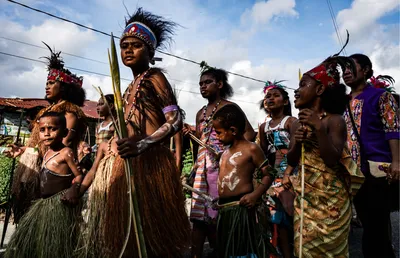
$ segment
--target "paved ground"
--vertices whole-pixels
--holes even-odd
[[[356,228],[351,231],[349,240],[350,246],[350,258],[362,258],[361,247],[361,239],[362,229]],[[400,223],[399,219],[400,215],[397,211],[397,213],[392,213],[391,218],[392,218],[393,240],[394,247],[396,251],[397,258],[400,258],[399,247],[400,238],[399,231]],[[15,229],[14,225],[9,224],[5,240],[5,244],[7,244],[11,236]],[[204,257],[206,258],[210,256],[211,250],[206,243],[204,250]],[[2,220],[0,223],[0,232],[4,231],[3,230],[4,223]],[[3,248],[0,252],[0,257],[2,257],[2,253],[5,252]],[[189,254],[184,257],[189,258]],[[1,237],[1,232],[0,235]]]

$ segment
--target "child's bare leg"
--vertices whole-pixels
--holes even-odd
[[[207,234],[207,226],[204,222],[198,221],[194,221],[193,223],[192,236],[192,242],[191,257],[194,258],[202,258],[204,242]]]
[[[291,258],[292,256],[291,246],[289,245],[294,241],[290,241],[289,237],[290,235],[287,228],[283,226],[280,226],[279,229],[279,246],[284,258]]]

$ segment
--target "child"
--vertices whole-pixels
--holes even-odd
[[[217,181],[219,170],[219,154],[223,152],[224,147],[222,143],[218,140],[212,123],[212,118],[216,111],[226,105],[235,103],[228,100],[233,94],[233,89],[228,80],[228,74],[224,69],[208,68],[202,71],[199,82],[201,95],[209,102],[197,112],[196,119],[196,131],[191,131],[190,126],[186,124],[183,130],[184,134],[191,132],[205,144],[216,150],[217,154],[200,145],[198,149],[197,159],[194,167],[195,175],[193,187],[197,190],[214,198],[218,198],[217,187]],[[203,256],[203,247],[206,236],[212,249],[216,246],[216,229],[217,211],[208,206],[205,200],[197,194],[193,193],[191,206],[190,219],[193,223],[192,236],[192,257],[199,258]],[[255,133],[246,117],[246,131],[243,136],[249,140],[253,140]]]
[[[113,123],[112,116],[116,117],[115,113],[114,102],[114,95],[112,94],[108,94],[103,97],[106,99],[107,103],[105,103],[101,97],[99,100],[97,106],[97,111],[99,114],[99,116],[104,118],[104,120],[100,123],[98,125],[96,129],[96,143],[98,147],[102,142],[108,142],[114,135],[115,128],[114,127]]]
[[[103,142],[99,145],[95,160],[92,167],[85,177],[80,190],[80,194],[83,195],[87,189],[91,186],[87,203],[88,203],[88,212],[87,216],[88,220],[85,226],[85,237],[81,243],[83,248],[78,248],[84,252],[84,257],[112,257],[113,254],[110,251],[109,242],[106,237],[112,233],[106,231],[108,227],[105,226],[108,216],[106,206],[110,204],[107,202],[109,193],[110,183],[112,175],[112,169],[117,151],[117,146],[113,136],[108,142]],[[114,227],[115,233],[125,232],[122,230],[118,230]],[[115,216],[112,220],[118,220]]]
[[[258,258],[269,257],[270,249],[265,246],[269,241],[265,232],[266,228],[261,222],[262,220],[256,212],[256,204],[262,195],[272,183],[273,176],[266,173],[266,167],[260,168],[263,173],[260,186],[253,190],[253,174],[256,169],[263,165],[265,158],[263,152],[259,146],[246,140],[244,136],[246,121],[244,113],[235,105],[230,104],[223,107],[216,112],[213,118],[213,125],[219,140],[225,145],[229,145],[222,155],[220,162],[220,171],[218,181],[219,205],[220,209],[218,219],[217,233],[219,257],[251,257],[256,254]]]
[[[345,69],[345,65],[342,61],[348,62],[346,58],[334,56],[327,59],[320,65],[305,73],[300,82],[299,87],[295,92],[295,107],[300,109],[299,118],[292,126],[290,149],[287,156],[289,165],[294,167],[300,163],[302,144],[304,144],[305,151],[304,172],[305,187],[304,194],[304,210],[301,214],[301,172],[293,184],[296,193],[294,217],[295,247],[295,255],[299,257],[300,247],[304,257],[348,257],[348,237],[351,217],[350,188],[350,173],[357,173],[350,170],[351,160],[349,153],[345,152],[346,134],[346,125],[342,115],[345,110],[348,99],[346,95],[346,86],[340,83],[340,74],[338,70],[338,63]],[[300,215],[304,217],[302,233],[300,231]],[[300,234],[303,234],[303,245],[299,246]]]
[[[290,131],[292,123],[297,119],[292,117],[291,106],[288,93],[284,88],[280,81],[276,82],[268,82],[264,88],[264,108],[272,118],[267,122],[261,124],[259,132],[260,138],[260,145],[269,161],[277,170],[277,176],[273,184],[283,183],[282,180],[285,174],[287,176],[288,171],[284,172],[288,168],[286,155],[288,151],[290,139]],[[285,190],[283,186],[270,188],[268,192],[276,202],[275,207],[271,213],[272,215],[271,220],[274,225],[274,231],[278,234],[274,234],[273,243],[278,245],[283,257],[290,258],[293,252],[292,248],[293,244],[293,209],[294,195],[293,191]]]
[[[63,144],[63,139],[68,133],[66,126],[66,119],[63,114],[54,112],[46,112],[39,118],[39,136],[40,140],[48,149],[43,158],[43,162],[40,172],[40,198],[22,218],[19,225],[8,246],[5,257],[31,257],[44,258],[53,257],[68,258],[73,257],[78,231],[76,225],[80,212],[77,206],[78,201],[80,184],[82,177],[75,164],[73,152],[71,148],[67,147]]]

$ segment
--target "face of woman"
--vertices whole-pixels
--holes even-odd
[[[57,100],[61,98],[61,86],[59,81],[53,80],[48,80],[46,83],[45,92],[46,90],[46,99],[53,100]]]
[[[104,117],[108,115],[109,114],[108,109],[102,98],[100,98],[97,104],[97,112],[98,112],[100,117]]]
[[[121,58],[125,66],[131,67],[135,67],[143,65],[148,65],[150,61],[150,54],[149,49],[145,43],[141,40],[137,38],[133,37],[126,37],[120,44],[121,54]]]
[[[318,94],[317,93],[318,82],[307,74],[305,74],[302,78],[299,84],[299,88],[295,90],[295,94],[294,96],[295,98],[294,103],[296,108],[300,109],[304,108],[308,108],[310,104],[314,101]]]

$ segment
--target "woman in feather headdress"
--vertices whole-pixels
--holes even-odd
[[[169,140],[182,126],[182,116],[171,86],[164,75],[161,69],[148,66],[153,62],[155,50],[168,42],[177,24],[139,8],[126,22],[126,27],[120,40],[121,55],[124,65],[131,69],[135,79],[130,83],[124,95],[125,118],[129,137],[117,140],[118,150],[118,155],[115,159],[110,181],[108,192],[104,223],[99,226],[104,228],[105,242],[112,258],[120,253],[126,234],[126,224],[128,220],[128,191],[124,168],[124,159],[128,159],[132,163],[135,192],[137,196],[148,257],[180,257],[188,245],[190,237],[190,229],[184,206],[184,198],[179,176],[173,155],[169,148]],[[134,239],[135,235],[132,231],[130,241],[125,251],[126,257],[135,257],[137,251]]]
[[[83,106],[85,99],[85,92],[82,88],[83,78],[72,74],[69,70],[64,68],[64,63],[61,57],[61,52],[55,52],[46,44],[51,53],[50,57],[45,57],[48,61],[48,75],[45,89],[46,93],[45,99],[50,102],[50,106],[42,109],[32,123],[32,133],[27,145],[23,147],[19,147],[15,145],[11,146],[13,148],[6,154],[10,157],[16,157],[21,155],[19,162],[14,174],[14,178],[12,188],[14,220],[17,224],[20,219],[29,208],[34,200],[39,197],[38,185],[39,181],[38,174],[43,156],[47,149],[39,140],[39,135],[38,118],[46,112],[51,111],[62,113],[66,116],[68,133],[63,141],[65,145],[70,147],[74,152],[76,158],[77,156],[77,150],[79,143],[82,138],[86,128],[85,116],[80,107]]]
[[[294,205],[295,256],[302,252],[303,257],[348,257],[348,238],[351,216],[351,175],[362,177],[345,147],[346,139],[346,125],[342,115],[345,110],[347,101],[346,88],[340,81],[339,64],[344,71],[348,67],[354,68],[354,64],[347,58],[334,55],[304,74],[300,82],[299,87],[295,92],[295,107],[300,109],[299,120],[293,123],[289,151],[287,155],[288,164],[294,167],[299,164],[303,145],[304,165],[304,210],[301,206],[302,188],[300,180],[301,176],[293,182],[294,189],[297,195]]]

